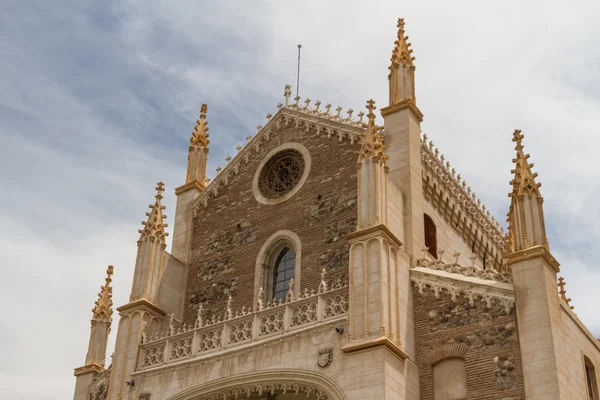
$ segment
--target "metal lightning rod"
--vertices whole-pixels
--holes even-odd
[[[299,96],[299,84],[300,66],[300,56],[302,45],[300,44],[297,45],[298,49],[298,58],[297,77],[297,88],[296,86],[297,92],[297,96]]]

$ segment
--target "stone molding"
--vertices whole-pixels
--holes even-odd
[[[229,377],[216,380],[187,389],[167,399],[170,400],[218,400],[230,398],[245,398],[256,392],[263,394],[288,393],[303,393],[316,395],[318,400],[345,400],[346,396],[335,382],[323,374],[305,370],[289,369],[281,369],[277,370],[263,370]]]
[[[464,359],[466,355],[469,350],[469,346],[462,344],[455,343],[453,344],[446,344],[430,351],[425,357],[425,361],[432,367],[439,362],[445,359],[449,358],[456,357]]]
[[[543,258],[553,269],[556,273],[560,272],[560,265],[556,259],[552,256],[550,252],[546,247],[542,245],[532,247],[511,253],[508,256],[508,262],[511,266],[519,262],[539,257]]]
[[[476,278],[470,278],[456,279],[448,273],[441,271],[433,271],[420,267],[416,267],[411,270],[411,280],[422,296],[431,293],[438,299],[443,291],[448,293],[451,297],[452,301],[456,302],[459,295],[462,295],[469,299],[470,306],[474,306],[475,301],[485,301],[487,309],[491,307],[493,302],[497,302],[503,306],[506,314],[510,314],[515,304],[514,290],[511,284],[490,281],[486,282],[482,279]]]
[[[497,282],[512,283],[513,279],[511,272],[501,272],[493,270],[484,270],[479,268],[474,265],[470,266],[464,266],[456,262],[447,262],[439,259],[435,260],[423,259],[416,260],[417,267],[421,267],[433,270],[442,271],[454,274],[458,274],[467,277],[473,277]]]
[[[361,119],[357,121],[350,118],[342,118],[339,114],[335,115],[329,113],[329,108],[324,113],[318,109],[312,109],[300,106],[297,101],[295,104],[280,107],[276,115],[271,118],[264,127],[259,125],[259,131],[218,174],[199,195],[194,201],[192,208],[195,214],[200,207],[206,207],[210,198],[218,196],[219,187],[227,185],[232,177],[239,174],[240,168],[249,163],[251,153],[259,153],[262,142],[269,142],[272,133],[281,129],[292,126],[298,129],[304,129],[306,133],[313,132],[316,136],[325,135],[329,138],[337,138],[340,143],[348,139],[351,144],[358,143],[365,126]]]
[[[500,269],[502,260],[505,256],[506,241],[504,230],[476,196],[456,172],[434,146],[431,141],[427,145],[427,135],[423,135],[421,142],[421,157],[423,169],[423,190],[426,199],[459,233],[464,238],[471,238],[477,234],[477,247],[480,253],[487,247],[492,250],[491,260],[496,268]]]

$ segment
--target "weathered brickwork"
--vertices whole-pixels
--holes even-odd
[[[259,251],[270,236],[279,230],[284,229],[294,232],[300,238],[302,245],[302,268],[301,291],[317,289],[320,279],[320,270],[327,268],[327,281],[333,283],[339,279],[346,280],[348,268],[348,243],[343,235],[355,229],[357,210],[356,184],[357,180],[356,153],[358,142],[351,144],[348,138],[341,142],[337,139],[288,127],[271,133],[269,141],[261,141],[260,152],[252,152],[248,163],[240,164],[239,173],[231,177],[227,185],[219,187],[218,197],[211,197],[206,206],[199,208],[193,222],[193,235],[184,320],[190,322],[196,315],[196,307],[201,303],[207,313],[222,312],[228,297],[231,293],[234,308],[252,307],[256,264]],[[276,205],[267,205],[257,202],[252,191],[252,182],[258,166],[271,149],[288,142],[301,143],[310,151],[312,165],[307,180],[299,191],[288,200]]]
[[[500,305],[493,305],[488,309],[483,301],[476,302],[472,307],[467,298],[460,297],[454,303],[448,293],[442,292],[438,300],[431,294],[423,296],[413,286],[414,309],[417,363],[420,373],[420,390],[421,400],[433,400],[433,381],[431,360],[437,358],[432,356],[450,345],[458,345],[463,349],[465,362],[467,391],[467,400],[507,399],[524,399],[524,387],[516,317],[514,309],[508,316]]]

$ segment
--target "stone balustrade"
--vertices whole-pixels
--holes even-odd
[[[181,361],[224,351],[241,346],[264,341],[276,336],[294,332],[307,327],[331,321],[347,315],[348,311],[349,294],[347,284],[339,287],[314,293],[306,293],[297,299],[290,300],[285,303],[270,303],[266,308],[254,312],[238,313],[234,316],[229,310],[225,320],[219,321],[214,320],[204,325],[200,317],[193,326],[185,325],[177,331],[170,327],[168,336],[155,338],[142,343],[137,370],[145,370]]]

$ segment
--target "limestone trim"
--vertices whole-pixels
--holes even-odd
[[[468,266],[464,266],[456,262],[450,262],[439,259],[430,260],[430,259],[423,258],[416,261],[416,266],[426,268],[430,270],[443,271],[453,274],[462,275],[458,279],[466,278],[469,277],[478,278],[484,281],[492,281],[508,283],[513,283],[513,278],[512,273],[492,270],[484,270],[479,268],[474,265]]]
[[[389,243],[396,247],[396,251],[403,245],[402,243],[393,232],[391,232],[387,226],[382,224],[380,224],[358,231],[349,233],[345,237],[350,241],[356,239],[365,240],[371,237],[377,237],[380,233],[387,239]]]
[[[423,169],[422,176],[424,197],[438,212],[459,234],[465,240],[469,242],[476,241],[475,251],[482,259],[485,252],[487,254],[487,258],[494,268],[499,269],[503,268],[502,261],[505,256],[506,242],[505,233],[503,229],[466,183],[450,164],[434,145],[431,140],[427,145],[427,135],[423,134],[421,145],[421,158]]]
[[[319,400],[345,400],[346,396],[335,382],[323,374],[305,370],[289,369],[280,369],[276,370],[262,370],[215,380],[183,391],[167,400],[217,400],[249,397],[253,393],[267,394],[284,393],[303,393],[316,395]]]
[[[222,169],[218,168],[218,174],[199,195],[195,200],[192,207],[195,213],[202,207],[206,207],[210,198],[217,197],[220,187],[228,185],[231,178],[239,173],[241,168],[248,164],[253,153],[258,153],[263,142],[269,142],[273,132],[292,126],[298,129],[303,129],[307,135],[312,134],[319,136],[324,135],[331,139],[336,139],[341,143],[348,140],[351,144],[359,143],[366,124],[363,120],[364,113],[360,112],[358,121],[352,117],[353,110],[349,109],[346,113],[349,117],[345,118],[341,114],[342,108],[338,107],[335,114],[330,112],[331,105],[327,104],[324,111],[320,109],[321,102],[317,101],[314,109],[309,108],[311,99],[304,100],[305,106],[300,105],[300,97],[295,98],[295,104],[290,104],[289,99],[291,92],[287,85],[285,94],[287,102],[278,105],[278,111],[274,116],[268,115],[268,121],[264,126],[258,125],[258,133],[253,137],[248,135],[248,142],[232,159],[228,158],[227,165]]]
[[[286,246],[295,252],[295,261],[294,280],[295,296],[298,297],[301,293],[302,263],[302,244],[298,235],[292,231],[288,230],[279,230],[273,234],[266,240],[258,254],[256,264],[255,271],[254,296],[253,300],[254,310],[258,308],[259,292],[262,287],[264,293],[268,294],[272,293],[272,279],[276,261],[278,256]],[[265,301],[269,301],[270,299],[261,298]]]
[[[205,189],[205,185],[202,184],[196,181],[194,181],[185,184],[175,189],[175,195],[178,196],[190,190],[195,189],[201,192]]]
[[[300,143],[294,142],[288,142],[274,148],[263,158],[255,172],[252,184],[252,191],[256,200],[261,203],[267,205],[272,205],[279,204],[288,200],[296,194],[303,186],[309,175],[312,163],[310,153],[306,147]],[[301,153],[304,163],[304,167],[301,178],[289,192],[277,198],[269,198],[264,196],[261,192],[259,188],[261,173],[266,164],[278,153],[290,149],[295,150]]]
[[[120,314],[126,311],[135,309],[149,312],[154,315],[161,317],[165,316],[166,312],[156,305],[150,302],[146,299],[142,298],[119,307],[117,310]]]
[[[487,282],[482,279],[469,277],[463,277],[459,279],[444,271],[434,271],[420,267],[416,267],[411,270],[411,280],[418,290],[419,294],[425,296],[431,292],[438,299],[442,292],[446,292],[450,295],[453,302],[457,302],[459,294],[467,297],[471,306],[475,306],[475,301],[482,301],[486,302],[486,307],[491,308],[493,301],[503,306],[506,314],[510,314],[515,304],[514,290],[512,284],[498,282],[488,281]]]
[[[411,111],[415,116],[419,122],[422,122],[424,116],[418,108],[411,99],[407,99],[402,101],[383,108],[381,109],[381,113],[382,117],[387,116],[401,110],[407,109]]]
[[[464,359],[466,355],[469,350],[469,346],[463,344],[453,343],[451,344],[447,344],[443,346],[438,347],[430,351],[425,357],[425,361],[432,367],[436,364],[445,359],[450,358],[456,357]]]
[[[553,269],[556,273],[560,272],[560,265],[556,259],[554,258],[546,247],[542,245],[532,247],[511,253],[507,256],[509,264],[514,264],[523,261],[539,257],[542,257]]]
[[[352,353],[372,349],[372,348],[383,347],[391,351],[391,352],[402,360],[406,360],[409,358],[407,354],[402,351],[397,345],[392,342],[385,336],[379,336],[381,337],[370,338],[357,342],[345,344],[342,348],[343,353]]]
[[[74,376],[78,376],[86,374],[91,372],[100,373],[103,369],[104,368],[100,365],[96,364],[91,364],[80,367],[74,369]]]

